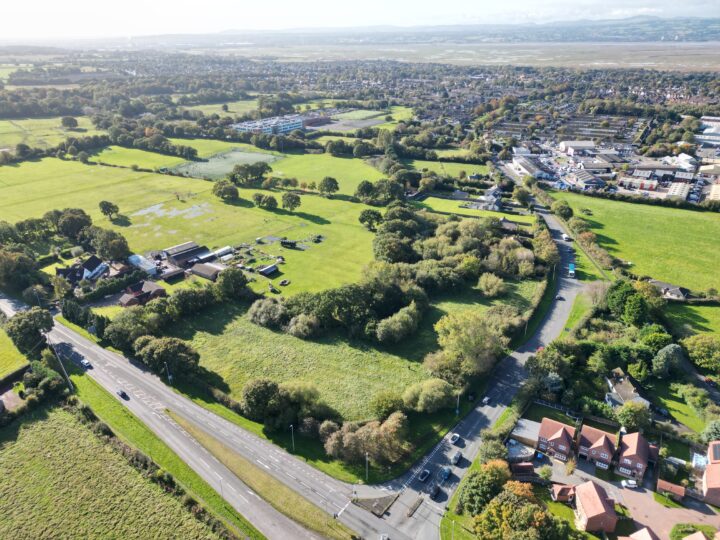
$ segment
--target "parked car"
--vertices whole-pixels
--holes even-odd
[[[456,444],[460,439],[460,435],[457,433],[453,433],[450,438],[449,440],[451,444]]]
[[[439,484],[434,484],[430,491],[430,497],[433,501],[437,498],[441,491]]]
[[[454,465],[457,465],[462,458],[462,453],[461,451],[457,451],[452,457],[451,459],[451,463]]]
[[[85,358],[80,359],[80,363],[84,368],[88,369],[92,367],[91,363]]]
[[[629,479],[625,479],[621,481],[621,483],[622,487],[630,489],[634,489],[638,487],[638,484],[636,480]]]
[[[490,398],[487,396],[485,396],[482,401],[482,405],[486,406],[490,404]]]
[[[451,468],[447,466],[443,466],[440,470],[438,476],[441,482],[445,481],[450,477],[451,473]]]
[[[428,478],[430,475],[430,471],[429,469],[426,469],[422,470],[417,479],[421,482],[425,482]]]
[[[117,393],[118,396],[125,400],[129,400],[129,397],[127,393],[122,389],[118,389],[116,393]]]

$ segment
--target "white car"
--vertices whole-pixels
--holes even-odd
[[[486,397],[484,397],[482,401],[482,405],[486,406],[490,404],[490,399],[487,395]]]
[[[622,480],[621,483],[622,487],[630,489],[634,489],[638,487],[638,484],[636,480],[629,479],[627,480]]]
[[[84,358],[80,360],[80,364],[85,368],[89,368],[91,367],[91,363],[85,358]]]
[[[449,439],[451,444],[455,444],[459,441],[460,437],[461,436],[457,433],[453,433]]]

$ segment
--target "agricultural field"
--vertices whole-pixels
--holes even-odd
[[[476,217],[495,217],[499,219],[504,218],[522,225],[532,225],[536,218],[532,215],[522,215],[510,213],[489,211],[490,210],[480,210],[461,207],[462,202],[455,200],[436,197],[429,197],[421,202],[413,203],[418,207],[427,209],[434,212],[451,213],[463,216]]]
[[[144,478],[121,456],[109,448],[67,411],[39,409],[21,423],[16,423],[0,430],[0,512],[3,518],[0,522],[0,538],[42,538],[58,535],[76,538],[168,538],[209,539],[218,537],[193,517],[179,501],[164,493],[160,487]]]
[[[57,145],[69,137],[79,137],[100,134],[104,132],[96,130],[89,118],[85,117],[77,117],[78,128],[70,130],[65,129],[61,127],[61,118],[57,118],[36,119],[0,120],[0,150],[5,149],[13,150],[17,144],[23,143],[35,148],[46,149]]]
[[[680,303],[669,303],[665,311],[665,314],[671,325],[675,333],[683,336],[687,336],[696,333],[711,333],[720,335],[720,306],[716,304],[705,304],[695,305]]]
[[[0,329],[0,379],[16,371],[26,365],[28,362],[27,358],[21,353],[17,349],[9,337],[1,327]]]
[[[489,173],[486,165],[481,165],[461,163],[417,160],[405,160],[404,163],[410,167],[419,171],[426,169],[435,172],[440,175],[444,175],[458,178],[461,172],[465,172],[468,176],[476,173],[481,175]]]
[[[202,112],[206,117],[215,114],[222,116],[238,116],[257,111],[258,107],[258,100],[255,98],[252,99],[235,101],[226,103],[228,107],[228,111],[223,111],[222,109],[223,103],[187,106],[183,106],[183,108]]]
[[[11,222],[41,215],[52,208],[80,207],[86,210],[99,225],[115,227],[126,236],[132,249],[140,253],[192,240],[212,248],[253,242],[257,237],[288,238],[307,241],[307,250],[281,248],[277,242],[265,245],[264,249],[275,255],[283,255],[287,262],[276,280],[289,279],[292,283],[282,290],[292,293],[307,290],[317,290],[359,280],[364,265],[372,258],[372,234],[358,222],[358,215],[367,206],[314,195],[302,196],[302,206],[292,213],[279,209],[271,211],[253,207],[250,201],[253,190],[241,190],[241,200],[234,204],[224,203],[211,194],[211,183],[200,180],[133,171],[129,169],[87,165],[49,158],[5,169],[0,194],[0,215]],[[98,204],[102,200],[109,200],[119,205],[123,218],[112,222],[100,214]],[[313,235],[323,235],[323,241],[319,243],[308,242]],[[292,272],[292,268],[303,268],[301,273]],[[282,193],[274,193],[278,200]]]
[[[553,198],[566,200],[576,212],[582,208],[591,210],[592,215],[585,216],[598,238],[600,245],[609,251],[611,255],[632,263],[631,270],[639,276],[645,275],[695,290],[706,290],[710,288],[720,288],[720,274],[711,270],[720,266],[720,253],[717,249],[715,240],[720,234],[720,217],[717,213],[693,211],[614,201],[562,192],[552,193]]]
[[[227,306],[206,312],[190,320],[183,321],[175,330],[176,336],[191,340],[201,357],[200,365],[222,377],[231,397],[240,398],[243,385],[252,378],[265,377],[278,381],[303,380],[313,382],[318,388],[323,399],[349,419],[364,419],[371,416],[369,405],[371,398],[381,390],[396,390],[401,392],[407,385],[430,377],[421,364],[425,354],[438,348],[436,334],[432,326],[445,314],[465,309],[484,310],[495,304],[510,303],[522,310],[526,309],[537,286],[535,281],[512,283],[506,297],[490,301],[483,298],[478,290],[471,289],[437,298],[424,318],[419,331],[412,339],[393,347],[377,347],[364,341],[356,341],[337,336],[330,336],[310,341],[302,340],[286,334],[274,332],[250,322],[245,314],[246,308]]]

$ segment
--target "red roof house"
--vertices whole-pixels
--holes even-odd
[[[551,457],[553,457],[562,461],[567,461],[568,457],[572,454],[572,447],[575,431],[575,427],[547,418],[543,418],[540,427],[537,446],[537,449]]]
[[[576,523],[578,529],[590,532],[603,532],[610,533],[614,532],[617,524],[618,518],[614,508],[614,501],[608,497],[606,491],[600,486],[592,481],[588,481],[575,487]]]

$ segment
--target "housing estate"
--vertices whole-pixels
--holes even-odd
[[[617,525],[618,518],[614,508],[614,501],[607,494],[604,488],[591,481],[575,486],[575,512],[577,528],[583,531],[613,533]]]
[[[572,454],[573,443],[575,432],[575,427],[547,418],[543,418],[540,427],[537,444],[536,448],[550,457],[563,461],[567,461]]]
[[[595,464],[597,468],[605,469],[609,469],[616,451],[616,447],[617,439],[615,435],[587,425],[583,425],[580,434],[578,442],[578,455]]]

